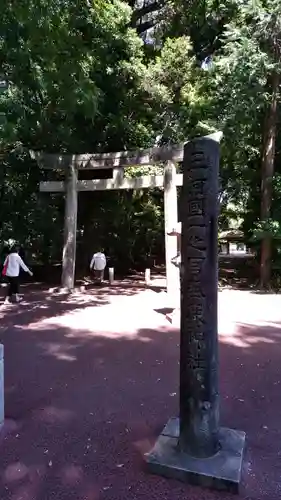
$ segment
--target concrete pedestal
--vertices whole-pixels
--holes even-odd
[[[214,455],[208,458],[197,458],[190,455],[185,452],[181,451],[179,444],[179,418],[172,418],[164,428],[155,445],[151,452],[146,455],[147,470],[151,473],[175,479],[195,485],[238,493],[239,485],[241,478],[242,460],[245,441],[245,432],[220,427],[218,435],[220,448],[218,452]]]

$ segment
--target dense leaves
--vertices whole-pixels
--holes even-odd
[[[275,268],[278,262],[280,235],[280,118],[279,105],[280,99],[281,9],[278,1],[202,0],[129,0],[125,2],[114,0],[69,1],[65,0],[30,0],[16,2],[2,0],[0,25],[0,47],[1,81],[9,85],[0,87],[0,105],[1,157],[0,238],[2,246],[9,238],[15,238],[30,248],[35,258],[46,262],[60,259],[63,219],[63,200],[61,195],[38,195],[38,182],[44,178],[55,178],[53,174],[41,171],[28,155],[29,148],[54,152],[92,152],[139,148],[175,142],[220,129],[224,132],[221,166],[221,228],[238,227],[244,230],[248,243],[262,251],[262,285],[267,286],[270,279],[270,265],[273,258]],[[152,259],[163,260],[163,196],[161,190],[135,192],[83,193],[79,197],[78,261],[85,265],[92,250],[100,243],[113,258],[129,266],[143,265]],[[144,170],[132,168],[129,175],[138,175]]]

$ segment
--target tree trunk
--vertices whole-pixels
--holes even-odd
[[[264,123],[262,159],[261,184],[261,221],[264,222],[271,216],[272,192],[272,183],[274,171],[275,153],[277,126],[277,105],[280,81],[280,77],[275,71],[271,78],[272,97]],[[270,284],[271,274],[271,237],[268,233],[263,239],[261,243],[260,281],[261,287],[264,288],[268,288]]]

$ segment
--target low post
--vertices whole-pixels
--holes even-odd
[[[0,429],[4,422],[4,347],[1,343],[0,346]]]
[[[217,315],[218,259],[217,239],[218,235],[218,182],[219,160],[219,134],[214,135],[191,141],[185,145],[182,202],[182,230],[181,253],[182,258],[181,281],[180,402],[180,417],[171,419],[164,429],[151,453],[147,457],[148,469],[154,473],[192,483],[217,489],[225,489],[236,493],[240,482],[245,433],[220,427],[219,422],[218,348]]]
[[[148,268],[146,269],[145,270],[145,282],[148,286],[150,284],[151,278],[150,269]]]
[[[109,283],[112,284],[114,280],[114,268],[112,267],[108,269],[109,275]]]
[[[113,177],[112,177],[114,181],[118,184],[122,184],[122,182],[124,179],[124,168],[120,167],[118,167],[113,169]]]
[[[77,207],[78,203],[77,188],[77,171],[74,160],[66,168],[65,191],[66,189],[65,202],[64,236],[64,242],[62,264],[62,280],[61,284],[63,289],[71,290],[74,288],[75,280],[76,241],[77,219]]]
[[[165,245],[166,267],[166,279],[167,293],[169,300],[172,300],[173,305],[176,305],[179,294],[180,285],[179,278],[179,270],[173,265],[172,260],[177,254],[177,241],[176,237],[170,237],[168,234],[172,227],[176,227],[178,220],[178,202],[177,198],[176,173],[176,167],[174,163],[168,162],[164,169],[164,207],[165,229]]]

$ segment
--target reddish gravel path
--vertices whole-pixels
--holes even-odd
[[[149,449],[169,417],[177,414],[179,332],[166,321],[164,294],[146,290],[116,287],[112,290],[102,289],[77,294],[68,299],[65,295],[52,296],[42,290],[28,292],[22,305],[6,308],[0,307],[0,340],[5,344],[5,377],[6,423],[0,434],[0,500],[159,500],[227,500],[233,497],[150,476],[143,471],[142,454]],[[222,424],[247,431],[247,447],[240,498],[244,500],[281,499],[281,296],[263,296],[242,292],[226,291],[220,294],[220,301]]]

